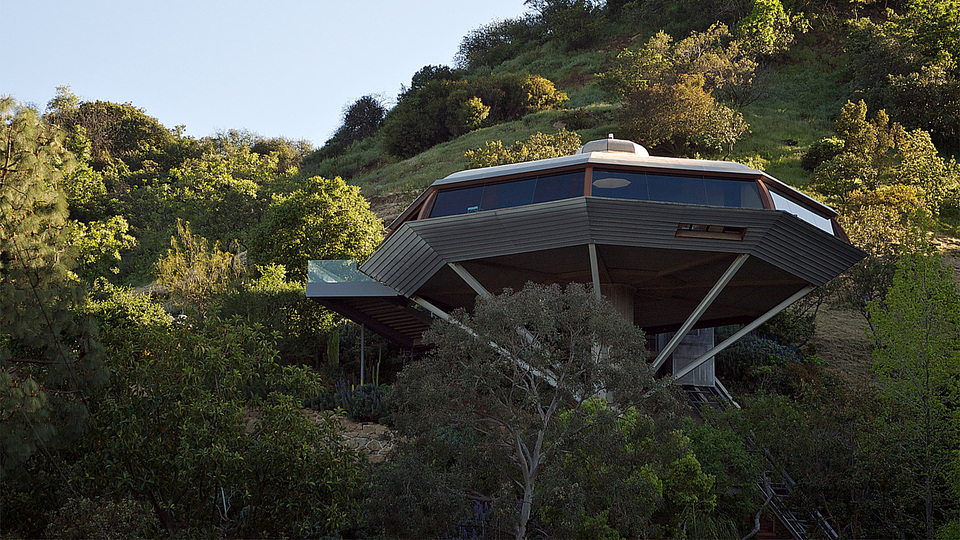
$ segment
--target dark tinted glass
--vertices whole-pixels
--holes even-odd
[[[480,207],[483,189],[483,186],[454,190],[439,191],[431,213],[431,217],[437,217],[469,213],[478,211]]]
[[[512,182],[488,185],[484,186],[482,199],[480,207],[481,210],[488,210],[511,207],[530,204],[533,200],[537,179],[529,179]]]
[[[584,170],[579,172],[530,178],[466,188],[439,191],[430,216],[437,217],[519,206],[528,204],[582,196],[584,187]]]
[[[741,180],[706,178],[699,176],[686,176],[659,174],[631,173],[616,171],[594,170],[592,193],[594,196],[691,204],[749,208],[763,208],[756,182],[752,180]]]
[[[536,203],[582,196],[584,191],[584,171],[552,176],[538,177],[533,200]]]

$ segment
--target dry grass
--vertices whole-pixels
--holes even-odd
[[[953,268],[954,274],[954,280],[960,285],[960,238],[958,238],[941,235],[934,240],[934,244],[940,252],[943,262]]]
[[[873,360],[871,355],[873,344],[868,335],[866,320],[857,310],[844,307],[832,306],[821,310],[817,317],[815,333],[811,341],[818,355],[825,359],[832,369],[860,377],[869,377]],[[960,238],[939,235],[934,242],[941,254],[943,262],[953,268],[954,280],[960,285]]]
[[[810,344],[815,347],[817,354],[825,360],[831,369],[859,377],[869,377],[873,360],[871,354],[873,344],[868,336],[866,320],[857,310],[841,307],[828,307],[821,309],[817,316],[815,332]]]

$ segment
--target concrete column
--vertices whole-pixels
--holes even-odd
[[[635,288],[622,284],[605,284],[600,287],[601,293],[613,306],[617,312],[619,314],[631,323],[635,323],[634,316],[634,300]]]

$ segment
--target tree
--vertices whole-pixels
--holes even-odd
[[[60,87],[56,98],[50,102],[47,118],[50,122],[72,132],[78,127],[83,127],[92,145],[91,160],[95,169],[101,170],[119,159],[128,166],[136,169],[151,152],[162,151],[177,143],[175,135],[143,110],[129,103],[121,104],[101,101],[77,103],[68,87]]]
[[[784,8],[780,0],[754,0],[751,12],[738,25],[738,31],[742,37],[746,48],[759,56],[771,56],[787,49],[794,41],[794,31],[805,32],[809,26],[802,13],[795,15],[788,13]]]
[[[956,455],[960,450],[960,417],[957,412],[960,401],[960,297],[950,269],[944,266],[939,257],[920,238],[901,254],[892,285],[883,299],[870,302],[873,337],[876,341],[874,369],[888,404],[885,416],[891,424],[899,427],[902,442],[909,450],[904,456],[904,467],[915,479],[915,495],[923,501],[923,531],[928,539],[933,539],[938,525],[950,517],[948,511],[957,512],[956,499],[944,492],[945,479],[956,466]]]
[[[455,64],[460,68],[473,71],[480,67],[485,66],[492,68],[506,60],[514,57],[518,51],[535,43],[538,39],[537,32],[534,27],[534,17],[530,15],[525,15],[514,19],[496,20],[470,31],[462,39],[455,57]]]
[[[563,50],[569,51],[586,48],[595,44],[603,34],[606,24],[602,2],[595,0],[525,0],[524,4],[534,10],[533,25],[539,32],[543,41],[557,41]]]
[[[692,537],[702,538],[710,536],[700,524],[708,520],[716,504],[716,495],[712,489],[716,478],[704,472],[687,436],[673,418],[641,412],[637,407],[615,408],[602,399],[594,398],[584,403],[580,411],[563,411],[559,421],[562,426],[577,435],[575,440],[569,441],[561,456],[543,473],[538,491],[541,500],[538,518],[548,526],[551,537],[615,537],[628,538],[681,536],[683,530]],[[730,530],[718,537],[731,537]]]
[[[363,96],[344,110],[342,123],[331,138],[327,140],[321,152],[324,157],[330,157],[340,154],[351,144],[377,134],[382,126],[387,113],[386,109],[378,98],[372,94]]]
[[[666,152],[683,154],[699,146],[707,149],[732,151],[732,145],[747,133],[749,127],[740,113],[716,101],[712,94],[715,90],[728,92],[731,97],[739,96],[748,101],[746,89],[752,82],[756,63],[744,55],[737,42],[731,41],[725,46],[730,34],[723,25],[715,25],[704,33],[696,33],[674,45],[670,36],[662,32],[652,37],[639,51],[624,50],[619,53],[608,71],[597,75],[602,89],[622,100],[623,105],[616,115],[627,137],[652,147],[659,147]]]
[[[85,292],[71,271],[74,261],[65,195],[59,182],[74,166],[73,156],[64,148],[64,135],[59,129],[42,123],[35,111],[15,104],[9,97],[0,100],[0,279],[0,420],[4,426],[0,438],[0,477],[7,491],[8,481],[29,477],[28,461],[43,450],[49,455],[51,450],[75,441],[86,427],[88,395],[108,377],[93,321],[75,314]]]
[[[253,259],[262,264],[276,263],[285,266],[288,277],[305,281],[307,261],[311,259],[351,259],[362,260],[370,255],[382,239],[383,223],[369,211],[369,204],[360,194],[359,187],[347,185],[340,177],[329,179],[314,176],[305,180],[300,187],[288,195],[277,195],[266,211],[260,226],[254,231],[250,247]]]
[[[867,17],[853,23],[849,43],[854,86],[872,109],[885,108],[894,119],[910,129],[922,129],[929,132],[937,145],[955,151],[960,140],[960,71],[957,66],[960,55],[959,6],[956,0],[935,1],[911,0],[905,13],[888,17],[884,22],[874,23]]]
[[[433,434],[441,425],[469,431],[475,438],[473,445],[480,453],[500,453],[512,466],[495,490],[502,490],[499,500],[517,539],[531,534],[530,521],[539,507],[537,496],[540,478],[593,424],[589,405],[597,395],[606,395],[620,412],[645,402],[644,392],[659,389],[645,360],[643,334],[581,284],[570,284],[565,288],[529,284],[520,291],[478,299],[474,313],[456,312],[452,325],[442,321],[433,325],[425,340],[435,346],[423,361],[406,366],[395,385],[404,426],[413,434]]]
[[[338,423],[330,417],[310,418],[301,413],[302,400],[318,392],[321,383],[315,373],[305,368],[281,365],[271,339],[259,328],[236,319],[222,320],[212,316],[197,324],[184,319],[174,322],[146,297],[136,297],[121,289],[108,287],[97,293],[87,310],[103,321],[113,381],[90,405],[98,424],[85,440],[79,459],[72,467],[76,489],[91,496],[114,498],[130,496],[152,510],[166,535],[209,536],[217,532],[230,536],[323,536],[350,526],[357,518],[361,461],[343,443]]]
[[[399,102],[386,117],[383,127],[383,141],[388,152],[399,157],[406,158],[480,127],[518,119],[527,113],[562,107],[568,98],[564,92],[558,91],[553,83],[543,77],[513,73],[481,76],[470,80],[451,80],[444,71],[431,71],[424,75],[420,83],[415,76],[415,85],[401,94]]]
[[[919,129],[908,131],[899,123],[891,122],[885,111],[881,110],[871,119],[867,120],[867,104],[862,100],[857,103],[847,102],[843,107],[835,126],[836,133],[843,142],[843,151],[817,166],[810,185],[832,202],[843,205],[853,191],[868,193],[886,186],[900,185],[916,187],[927,209],[936,216],[947,191],[960,183],[960,171],[955,162],[948,162],[940,157],[928,133]]]
[[[302,160],[314,150],[309,141],[301,139],[296,141],[287,139],[283,137],[273,137],[275,138],[258,139],[250,148],[250,152],[264,156],[275,154],[277,159],[277,174],[282,174],[286,173],[292,169],[299,168]]]

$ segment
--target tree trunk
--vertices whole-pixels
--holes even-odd
[[[529,480],[525,482],[520,514],[517,529],[516,540],[522,540],[526,538],[527,534],[527,526],[531,512],[534,483],[532,477]]]

